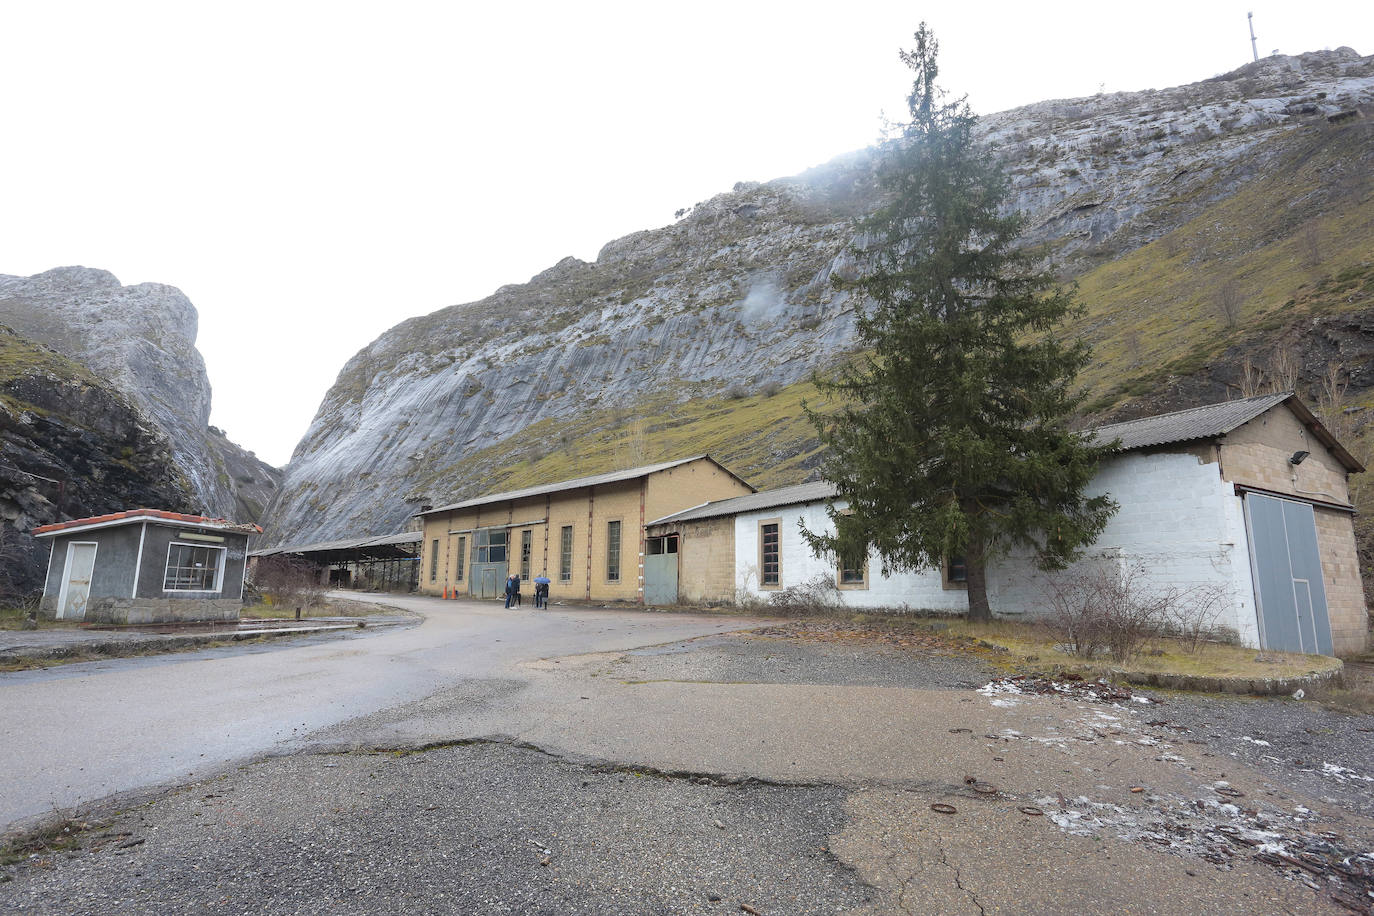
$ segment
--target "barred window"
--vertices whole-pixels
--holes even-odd
[[[456,561],[456,581],[463,581],[465,572],[466,551],[467,547],[466,542],[466,536],[459,536]]]
[[[561,531],[560,556],[560,581],[567,582],[571,580],[573,545],[573,526],[562,526]]]
[[[620,578],[621,552],[621,524],[620,520],[608,521],[607,528],[607,582],[618,582]]]
[[[532,540],[532,530],[525,530],[522,532],[521,547],[521,579],[526,581],[530,580],[531,568]]]
[[[438,565],[440,541],[437,538],[432,541],[432,545],[430,563],[430,574],[429,578],[432,583],[437,580]]]
[[[173,542],[170,546],[163,587],[165,591],[219,591],[225,548],[214,547]]]
[[[780,522],[769,522],[760,524],[760,582],[762,586],[774,587],[780,585]]]

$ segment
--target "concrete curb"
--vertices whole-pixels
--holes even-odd
[[[35,647],[30,651],[23,651],[28,647],[21,647],[0,653],[0,664],[17,664],[27,660],[52,660],[90,655],[110,657],[121,657],[146,653],[167,652],[215,643],[243,641],[260,638],[273,638],[306,635],[333,631],[361,629],[358,623],[303,627],[287,627],[253,630],[240,630],[122,640],[95,640],[48,647]]]
[[[1263,678],[1228,677],[1141,672],[1112,671],[1112,678],[1133,685],[1185,691],[1268,696],[1290,695],[1299,689],[1310,690],[1331,685],[1341,680],[1345,664],[1339,663],[1331,670],[1290,677]]]

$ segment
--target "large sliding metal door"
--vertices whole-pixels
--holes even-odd
[[[1259,613],[1261,645],[1268,649],[1332,655],[1332,642],[1317,539],[1313,506],[1303,502],[1247,493],[1244,499],[1247,529],[1250,541],[1253,576]]]

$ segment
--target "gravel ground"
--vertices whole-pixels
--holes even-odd
[[[1337,713],[1310,702],[1281,698],[1252,698],[1151,692],[1162,701],[1152,718],[1168,722],[1183,739],[1205,740],[1215,752],[1235,758],[1274,779],[1279,784],[1328,801],[1354,813],[1374,818],[1374,716]]]
[[[80,849],[0,869],[15,879],[0,885],[0,911],[45,914],[115,911],[174,913],[327,913],[434,912],[501,914],[683,914],[740,912],[743,903],[762,913],[833,913],[865,903],[869,889],[829,854],[827,840],[842,827],[844,792],[835,788],[716,784],[581,767],[527,749],[478,743],[406,755],[311,755],[269,760],[191,787],[115,817],[109,826],[89,832]]]
[[[802,641],[744,634],[724,635],[632,651],[604,668],[601,675],[627,681],[698,681],[718,683],[755,683],[860,686],[886,686],[919,689],[968,689],[982,686],[993,676],[990,668],[974,657],[923,650],[913,650],[853,641]]]

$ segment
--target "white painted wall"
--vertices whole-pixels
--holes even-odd
[[[737,589],[744,593],[765,599],[776,591],[759,587],[759,525],[762,520],[780,519],[781,587],[797,586],[822,576],[837,582],[837,570],[832,563],[816,558],[811,552],[800,531],[802,521],[812,531],[833,531],[823,503],[815,502],[738,515],[735,520],[736,570]],[[868,589],[846,587],[838,593],[847,606],[858,608],[909,608],[961,612],[967,609],[966,593],[961,589],[944,589],[940,570],[896,574],[890,578],[882,576],[880,560],[874,555],[869,558]]]
[[[1219,466],[1185,453],[1131,453],[1106,461],[1088,489],[1089,495],[1108,493],[1121,505],[1082,563],[1100,562],[1105,555],[1124,565],[1139,561],[1144,564],[1146,585],[1181,589],[1210,588],[1220,590],[1227,606],[1219,623],[1234,628],[1246,645],[1258,646],[1258,631],[1242,502],[1231,484],[1221,479]],[[1047,574],[1037,569],[1028,551],[1018,551],[997,561],[989,570],[989,603],[1000,614],[1032,613],[1043,605],[1046,588],[1052,576],[1073,574],[1074,567],[1062,573]]]
[[[1246,645],[1258,646],[1258,631],[1241,497],[1221,478],[1218,466],[1185,453],[1129,453],[1106,462],[1088,489],[1090,495],[1109,493],[1121,506],[1085,559],[1088,564],[1109,556],[1119,563],[1143,562],[1148,586],[1219,589],[1228,605],[1220,622],[1237,630]],[[836,580],[833,565],[812,555],[799,530],[803,521],[810,530],[831,530],[822,502],[745,513],[735,517],[736,579],[739,592],[766,599],[774,590],[759,588],[759,522],[768,519],[781,518],[781,586],[789,587],[823,576]],[[851,607],[909,608],[962,612],[968,607],[964,590],[944,588],[939,569],[882,577],[880,561],[870,556],[868,589],[841,589],[840,598]],[[997,614],[1033,614],[1044,607],[1049,577],[1074,573],[1047,574],[1037,569],[1028,550],[998,559],[988,571],[989,602]]]

